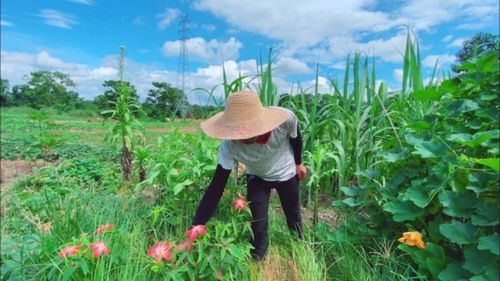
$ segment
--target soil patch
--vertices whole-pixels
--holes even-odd
[[[1,199],[0,206],[0,216],[5,215],[5,207],[9,199],[9,196],[7,192],[11,186],[13,186],[19,178],[29,175],[33,174],[34,168],[38,168],[43,167],[49,165],[49,163],[44,161],[29,162],[24,160],[0,160],[0,195]]]

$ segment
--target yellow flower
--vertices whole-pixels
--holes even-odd
[[[416,246],[421,249],[425,249],[425,243],[422,239],[422,235],[418,232],[416,231],[412,231],[414,232],[404,232],[402,237],[398,239],[399,242],[404,243],[410,246]]]

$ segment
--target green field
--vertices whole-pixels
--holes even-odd
[[[287,229],[277,196],[272,196],[270,212],[270,250],[264,262],[254,262],[250,257],[250,210],[234,210],[232,203],[239,193],[245,194],[244,180],[233,173],[215,215],[206,225],[206,233],[197,239],[192,250],[175,252],[174,247],[185,238],[197,205],[215,170],[218,142],[202,134],[197,120],[152,121],[137,119],[130,113],[126,91],[121,92],[113,122],[87,117],[39,111],[21,107],[1,108],[2,205],[1,216],[1,280],[340,280],[498,280],[499,170],[499,71],[497,51],[487,51],[463,64],[459,75],[437,78],[433,75],[428,83],[423,82],[417,45],[409,37],[404,56],[403,79],[400,91],[389,91],[385,83],[377,83],[375,66],[358,52],[348,59],[344,78],[330,80],[332,93],[318,93],[318,86],[290,95],[280,95],[272,85],[272,65],[258,74],[261,83],[256,91],[265,105],[280,105],[295,111],[304,137],[304,162],[311,175],[300,185],[306,236],[298,241]],[[147,251],[158,242],[169,243],[168,255],[155,261]],[[122,163],[123,146],[130,150],[133,167],[130,180],[125,180]],[[252,87],[239,79],[231,83],[224,81],[224,95]],[[110,229],[101,233],[95,230],[110,223]],[[111,145],[108,136],[115,136],[117,141]],[[145,180],[140,179],[141,172],[146,172]]]

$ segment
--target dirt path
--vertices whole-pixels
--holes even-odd
[[[29,162],[24,160],[0,160],[0,216],[4,216],[6,212],[5,206],[7,205],[10,196],[7,192],[16,182],[20,178],[34,173],[34,168],[38,168],[43,167],[49,165],[49,163],[42,161],[33,162]]]

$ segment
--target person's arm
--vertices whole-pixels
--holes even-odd
[[[289,137],[290,143],[293,151],[295,164],[296,166],[296,172],[299,179],[299,180],[303,180],[306,178],[307,174],[307,170],[303,164],[302,163],[302,151],[303,143],[299,128],[297,123],[297,134],[296,138]]]
[[[218,164],[215,172],[211,182],[205,191],[202,199],[199,204],[192,222],[192,226],[199,225],[205,225],[210,218],[213,214],[221,198],[228,179],[230,174],[231,170],[227,170],[223,168],[220,164]],[[187,238],[179,244],[175,249],[177,251],[188,250],[192,248],[194,241],[188,238]]]
[[[218,164],[211,182],[205,192],[202,199],[199,204],[194,218],[191,225],[204,225],[209,219],[213,214],[223,193],[225,187],[227,183],[231,170],[227,170],[223,168],[220,164]]]

